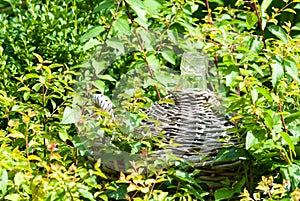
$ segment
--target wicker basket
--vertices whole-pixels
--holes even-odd
[[[152,105],[148,111],[148,119],[142,122],[142,126],[147,134],[152,134],[159,137],[167,145],[166,149],[158,150],[152,156],[152,158],[164,158],[171,153],[184,161],[192,163],[193,167],[201,170],[197,176],[206,183],[210,190],[222,187],[220,182],[227,179],[234,181],[235,177],[241,174],[243,170],[243,162],[247,155],[243,148],[243,144],[239,141],[234,132],[234,126],[228,122],[225,116],[219,109],[220,104],[215,95],[210,90],[192,89],[176,91],[168,95],[162,100]]]

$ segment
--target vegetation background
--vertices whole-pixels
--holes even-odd
[[[119,173],[115,178],[102,171],[101,160],[95,161],[88,158],[89,153],[82,145],[72,118],[63,118],[64,114],[73,117],[72,103],[74,92],[74,88],[83,69],[102,68],[92,63],[95,51],[112,38],[122,38],[124,34],[137,33],[142,29],[171,31],[183,35],[186,40],[196,41],[202,51],[207,54],[217,71],[229,101],[227,112],[236,114],[230,121],[238,123],[238,131],[245,141],[245,148],[252,158],[248,170],[234,183],[224,182],[222,187],[214,193],[213,200],[300,200],[300,164],[300,117],[299,107],[300,101],[299,75],[300,65],[300,0],[251,0],[247,1],[195,0],[191,1],[173,0],[169,1],[155,0],[106,0],[100,1],[84,0],[24,0],[20,1],[2,0],[0,4],[0,142],[0,196],[2,200],[201,200],[207,200],[208,191],[205,187],[205,183],[197,178],[198,169],[188,171],[177,166],[142,174],[137,171],[130,174]],[[135,51],[118,59],[100,74],[88,73],[98,82],[92,82],[94,88],[92,92],[103,92],[109,96],[126,73],[152,62],[157,62],[161,68],[167,67],[179,72],[180,56],[170,48],[163,51],[156,49],[149,50],[141,47],[139,51]],[[152,79],[135,94],[124,101],[123,106],[130,109],[126,120],[133,128],[143,117],[135,113],[140,108],[146,107],[167,93],[168,87],[162,82],[165,78],[157,68],[153,76],[149,71],[147,76]],[[108,135],[118,132],[117,137],[123,140],[117,145],[131,153],[137,153],[144,149],[151,149],[151,142],[122,135],[115,124],[110,123],[104,119],[100,124]],[[120,47],[118,43],[110,44],[111,51],[117,51]]]

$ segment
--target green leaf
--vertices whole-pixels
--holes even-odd
[[[82,43],[89,40],[89,39],[100,35],[101,32],[105,31],[105,28],[101,26],[97,26],[95,27],[94,27],[87,31],[87,33],[86,33],[80,38],[80,42]]]
[[[271,64],[270,65],[272,69],[272,85],[275,87],[277,83],[284,75],[284,69],[281,63],[280,63],[275,59],[273,59]]]
[[[236,148],[232,148],[228,150],[222,150],[219,152],[214,160],[214,162],[224,163],[225,162],[235,161],[238,158],[244,158],[244,159],[248,158],[248,156],[247,152],[243,149]]]
[[[300,84],[300,80],[298,76],[298,72],[297,65],[293,59],[288,57],[286,58],[285,58],[284,62],[284,66],[287,74],[296,81]]]
[[[5,200],[9,200],[14,201],[22,200],[19,194],[15,193],[14,194],[10,194],[5,196]]]
[[[55,63],[50,65],[49,66],[50,70],[51,69],[59,67],[62,67],[64,65]]]
[[[19,185],[26,182],[25,176],[23,172],[19,172],[15,174],[14,179],[14,184],[17,186],[21,186]]]
[[[162,6],[160,2],[155,0],[144,0],[144,5],[146,6],[147,10],[151,16],[158,14],[159,12],[160,7]]]
[[[104,74],[106,75],[100,75],[99,78],[103,80],[114,81],[116,81],[116,79],[115,79],[108,74]]]
[[[203,192],[200,194],[201,191],[198,189],[196,190],[193,186],[189,184],[185,184],[184,187],[185,187],[190,191],[194,194],[193,195],[199,200],[204,201],[206,201],[202,198],[206,195],[210,193],[206,192]]]
[[[295,147],[291,138],[288,133],[284,132],[279,132],[279,133],[281,136],[283,140],[284,140],[294,153],[295,153]]]
[[[23,95],[24,101],[27,101],[30,97],[30,93],[31,95],[30,91],[26,91],[26,93],[25,91]]]
[[[5,195],[7,191],[8,179],[8,174],[6,170],[4,169],[2,172],[0,183],[0,188],[2,192],[2,195]]]
[[[226,86],[231,86],[231,84],[233,84],[236,78],[239,74],[238,72],[232,71],[231,72],[231,73],[225,76],[226,82]]]
[[[98,197],[105,201],[109,201],[107,195],[106,194],[102,194]],[[143,200],[142,199],[142,201],[143,201]]]
[[[117,34],[128,34],[130,33],[130,29],[128,21],[128,18],[125,16],[121,17],[117,18],[118,19],[114,22],[113,26],[114,30],[115,30],[119,33]]]
[[[261,76],[264,76],[264,74],[262,70],[258,65],[254,63],[254,64],[249,65],[256,70]]]
[[[92,61],[92,66],[95,70],[95,74],[97,75],[103,72],[103,70],[105,70],[107,66],[106,65],[106,61],[102,60],[98,62],[99,61],[93,60]]]
[[[268,20],[268,15],[264,12],[262,12],[261,18],[261,22],[262,28],[264,31],[267,24]]]
[[[45,84],[47,81],[47,77],[45,76],[41,76],[40,75],[39,80],[41,84]]]
[[[265,97],[267,101],[271,103],[272,101],[273,103],[273,99],[272,96],[271,96],[269,91],[265,88],[260,87],[256,87],[256,90]]]
[[[7,135],[7,137],[16,138],[20,138],[25,139],[25,138],[24,134],[19,131],[15,130],[11,130],[9,135]]]
[[[252,53],[259,53],[260,51],[263,47],[263,43],[260,38],[256,37],[251,37],[249,47],[250,45],[249,52]]]
[[[124,42],[117,39],[117,38],[114,38],[107,40],[107,44],[108,46],[113,48],[119,51],[120,54],[125,54],[125,51]]]
[[[246,150],[250,149],[250,148],[259,143],[259,140],[253,135],[251,131],[248,131],[246,137],[246,141],[245,146]]]
[[[78,191],[83,197],[93,201],[95,200],[92,194],[89,192],[83,189],[80,189],[79,187]]]
[[[81,112],[80,108],[74,108],[66,107],[63,115],[62,122],[60,123],[65,124],[69,124],[76,123],[80,121],[81,113]]]
[[[288,36],[284,30],[279,26],[275,25],[270,25],[268,28],[270,32],[280,39],[281,40],[286,44],[288,44],[289,43]]]
[[[135,154],[138,153],[142,146],[141,142],[134,142],[130,144],[131,150],[131,154]]]
[[[105,88],[105,83],[104,82],[100,80],[97,80],[91,83],[99,90],[99,91],[103,93]]]
[[[294,9],[300,9],[300,3],[297,3],[294,7]]]
[[[40,161],[39,162],[43,160],[39,157],[35,155],[29,155],[28,158],[28,160],[36,161]]]
[[[156,72],[158,71],[160,66],[160,62],[158,58],[154,55],[149,55],[151,56],[147,56],[147,60],[150,67],[152,71]]]
[[[269,113],[266,113],[264,117],[264,121],[266,126],[272,131],[274,123],[274,120]]]
[[[86,51],[92,48],[101,44],[97,39],[92,38],[86,43],[85,44],[83,47],[83,50]]]
[[[37,83],[31,88],[36,92],[38,92],[40,89],[42,85],[41,83]]]
[[[289,12],[295,14],[297,14],[296,11],[290,8],[287,8],[282,11],[284,12]]]
[[[252,28],[258,21],[258,16],[257,18],[256,14],[249,12],[248,11],[246,18],[247,28],[248,30]]]
[[[256,89],[255,88],[251,90],[251,95],[253,103],[254,104],[255,104],[258,98],[258,93]]]
[[[29,89],[26,85],[25,87],[22,87],[17,90],[18,92],[23,91],[30,91],[30,87]]]
[[[26,74],[25,77],[27,79],[35,78],[39,78],[39,75],[35,73],[28,73],[30,74]]]
[[[150,52],[155,51],[157,41],[156,42],[157,38],[152,34],[154,33],[149,33],[151,32],[144,30],[146,29],[140,29],[139,28],[138,33],[142,41],[144,49]],[[151,54],[150,57],[152,56]]]
[[[175,65],[176,63],[174,51],[170,50],[165,50],[161,51],[161,53],[164,59],[165,59],[172,64]]]
[[[185,182],[196,184],[196,180],[188,173],[180,170],[176,170],[174,174],[174,176],[175,176],[183,181],[187,181]]]
[[[231,190],[227,188],[223,188],[216,190],[214,194],[215,201],[224,200],[226,200],[233,197],[234,193],[235,193],[234,190]]]
[[[144,3],[140,0],[126,0],[127,3],[131,6],[133,6],[141,8],[141,9],[145,9]]]
[[[245,176],[241,177],[243,178],[239,178],[239,181],[237,183],[233,184],[233,188],[235,192],[235,193],[239,193],[242,192],[243,187],[245,186],[246,180]]]
[[[169,192],[160,192],[159,196],[158,194],[157,200],[162,201],[166,200],[168,193]]]
[[[272,2],[274,0],[263,0],[262,4],[261,5],[261,12],[264,13]]]
[[[109,10],[111,6],[112,7],[114,4],[115,6],[115,1],[111,0],[106,0],[102,2],[95,8],[94,7],[93,13],[100,12],[98,11],[105,10]]]
[[[286,116],[285,116],[284,120],[285,119],[286,124],[289,124],[296,120],[298,120],[300,117],[300,111],[297,112],[292,114],[290,114]]]
[[[24,111],[26,108],[26,106],[22,105],[14,105],[11,109],[11,111],[18,111],[16,112]]]
[[[67,139],[69,139],[69,136],[67,132],[59,132],[58,134],[60,139],[64,142],[66,142]]]
[[[118,185],[114,183],[112,183],[110,187],[114,188],[116,190],[108,190],[106,191],[106,195],[108,195],[108,197],[113,199],[118,200],[124,199],[124,198],[127,193],[127,185],[125,184],[118,184]]]
[[[35,53],[32,54],[38,59],[39,63],[43,63],[43,59],[39,54]]]
[[[146,16],[147,12],[146,14],[146,8],[141,0],[126,0],[126,1],[134,11],[137,15],[139,17],[134,20],[140,25],[144,27],[148,27],[147,21],[148,21],[147,17]]]

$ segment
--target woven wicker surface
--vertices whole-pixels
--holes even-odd
[[[163,100],[152,105],[148,112],[149,119],[141,124],[147,128],[149,132],[155,135],[160,136],[163,142],[168,144],[168,147],[164,150],[159,150],[156,155],[163,157],[165,153],[171,152],[176,156],[188,161],[192,162],[198,166],[211,166],[215,157],[220,150],[225,147],[229,148],[239,144],[233,132],[228,132],[228,130],[233,128],[233,127],[218,109],[220,104],[213,93],[207,90],[192,89],[180,90],[166,96]]]

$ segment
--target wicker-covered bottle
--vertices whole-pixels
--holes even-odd
[[[171,153],[185,161],[192,162],[196,168],[201,168],[199,178],[207,181],[207,183],[211,188],[219,181],[232,177],[237,174],[241,159],[239,151],[235,148],[240,144],[232,131],[234,127],[228,121],[225,116],[219,109],[220,103],[214,93],[207,89],[206,73],[208,64],[208,59],[206,55],[202,55],[197,52],[184,53],[181,62],[181,74],[179,82],[173,91],[164,98],[151,106],[148,112],[149,119],[142,124],[149,129],[149,132],[160,137],[162,141],[168,145],[166,149],[158,150],[155,155],[158,157],[163,157]]]

